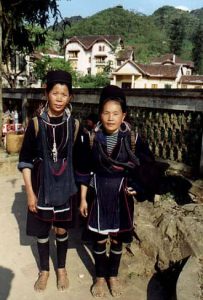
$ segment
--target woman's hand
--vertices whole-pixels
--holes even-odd
[[[79,210],[81,214],[83,217],[87,217],[88,215],[88,206],[86,198],[87,196],[87,191],[88,187],[87,186],[82,184],[81,187],[81,200]]]
[[[82,199],[80,205],[79,210],[81,214],[83,217],[87,217],[88,215],[88,205],[86,199]]]
[[[27,201],[28,207],[31,212],[37,213],[37,199],[34,193],[30,193],[27,197]]]
[[[132,196],[134,196],[138,193],[131,187],[126,187],[126,191],[127,195]]]
[[[23,175],[24,183],[25,181],[25,186],[27,197],[27,203],[28,207],[31,212],[37,212],[37,198],[34,192],[32,187],[31,176],[31,170],[28,168],[24,168],[22,171]]]

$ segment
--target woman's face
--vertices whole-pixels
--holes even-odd
[[[119,129],[121,124],[123,121],[125,117],[126,113],[123,113],[122,110],[120,103],[117,103],[119,102],[113,100],[109,100],[104,104],[103,109],[100,116],[101,120],[102,123],[104,128],[108,134],[111,134],[115,132]]]
[[[68,103],[70,102],[71,96],[69,93],[68,87],[64,84],[55,84],[48,94],[48,101],[49,105],[48,112],[50,116],[58,116],[62,115]]]

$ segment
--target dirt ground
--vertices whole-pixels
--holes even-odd
[[[26,198],[23,181],[21,174],[14,168],[0,170],[0,201],[1,205],[0,214],[0,234],[1,238],[0,247],[0,300],[21,300],[25,299],[33,300],[37,299],[50,300],[54,300],[60,297],[60,299],[78,300],[83,299],[88,300],[93,299],[90,289],[94,275],[94,268],[90,245],[84,245],[81,241],[81,230],[80,225],[70,230],[69,239],[69,248],[67,256],[67,268],[70,282],[70,286],[68,290],[63,292],[59,292],[56,287],[56,278],[54,270],[55,260],[55,251],[54,238],[52,235],[50,248],[51,256],[51,270],[47,288],[45,292],[41,293],[36,293],[32,287],[37,277],[38,271],[38,259],[35,239],[25,235],[26,214]],[[159,284],[151,278],[144,278],[130,274],[126,277],[126,270],[122,269],[120,275],[124,288],[123,295],[118,299],[125,300],[165,300],[169,298],[165,297]],[[105,300],[112,299],[107,289]]]

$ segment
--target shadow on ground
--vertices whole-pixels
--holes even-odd
[[[193,201],[190,196],[189,191],[192,186],[191,182],[186,178],[180,175],[168,175],[163,178],[161,184],[160,194],[165,194],[169,193],[171,194],[178,205],[184,205],[189,203],[193,203]]]
[[[10,292],[12,281],[14,277],[14,273],[10,269],[0,266],[0,298],[1,300],[5,300],[8,299]]]
[[[26,227],[27,205],[26,194],[23,185],[21,188],[21,192],[15,193],[15,197],[12,208],[12,212],[14,215],[18,224],[19,230],[19,241],[20,245],[24,246],[28,246],[30,247],[35,260],[39,269],[39,263],[37,247],[37,243],[35,238],[26,235]],[[78,219],[77,215],[78,211],[76,201],[73,207],[73,212],[74,216],[73,221],[73,225],[70,226],[69,235],[69,249],[75,248],[81,260],[88,271],[93,278],[94,268],[90,253],[92,248],[87,245],[84,245],[81,240],[81,229],[77,224],[77,219]],[[55,236],[52,230],[50,233],[50,254],[51,260],[55,269],[56,269],[56,255]],[[68,265],[68,260],[67,263]]]
[[[150,280],[148,284],[147,293],[147,300],[155,300],[160,299],[160,294],[162,295],[161,300],[176,300],[176,286],[179,275],[188,259],[188,257],[186,258],[181,260],[172,265],[166,270],[163,271],[157,270],[157,273],[154,274]]]

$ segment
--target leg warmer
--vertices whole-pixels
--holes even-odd
[[[43,271],[49,271],[49,237],[47,236],[40,236],[42,237],[37,237],[37,243],[39,258],[40,266],[40,270]]]
[[[120,265],[120,261],[122,254],[122,244],[121,242],[115,243],[111,242],[110,253],[109,257],[108,272],[108,276],[111,277],[116,277],[118,274],[119,267]]]
[[[106,241],[102,243],[95,242],[93,245],[93,254],[95,262],[95,265],[96,277],[106,277],[107,271],[107,264],[106,247]]]
[[[68,234],[67,232],[61,235],[57,234],[56,233],[56,237],[57,255],[57,267],[60,268],[65,268],[66,262],[66,258],[68,246]]]

